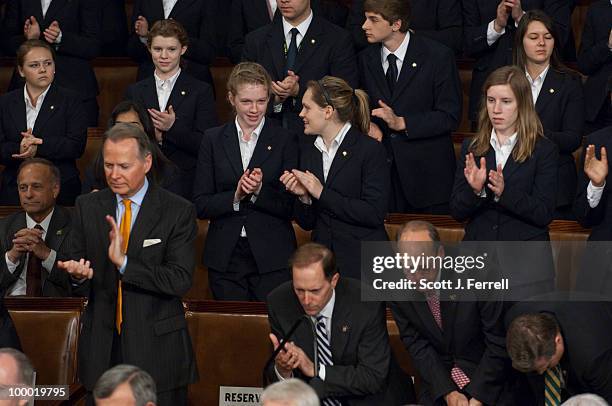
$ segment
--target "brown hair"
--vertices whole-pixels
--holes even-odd
[[[333,253],[326,247],[317,243],[306,243],[297,248],[297,249],[290,258],[289,263],[290,268],[303,268],[312,264],[321,263],[326,279],[331,280],[332,276],[337,273],[335,257]]]
[[[24,63],[25,57],[32,49],[37,48],[44,48],[48,50],[51,54],[53,60],[55,63],[55,53],[53,49],[50,44],[44,41],[37,39],[32,39],[24,42],[20,45],[16,53],[16,62],[19,67],[23,67]]]
[[[479,117],[479,129],[469,146],[469,150],[477,156],[484,156],[490,148],[490,140],[493,127],[487,111],[487,92],[490,87],[498,85],[509,85],[516,99],[518,112],[516,128],[517,136],[517,142],[512,152],[513,159],[518,162],[522,162],[529,158],[533,152],[538,138],[543,136],[543,128],[533,104],[531,89],[524,72],[516,66],[504,66],[492,72],[488,77],[483,85]]]
[[[342,79],[331,76],[326,76],[317,81],[312,80],[308,82],[307,87],[311,91],[314,102],[321,107],[331,106],[336,111],[341,122],[349,122],[356,127],[364,134],[369,133],[370,121],[370,113],[368,96],[363,90],[359,89],[354,90]]]
[[[543,313],[537,313],[533,314],[524,314],[519,316],[513,320],[508,329],[506,338],[507,350],[512,362],[513,367],[521,372],[530,372],[534,370],[534,365],[537,360],[542,357],[549,359],[555,354],[556,350],[555,337],[559,331],[559,327],[555,318],[551,314]]]
[[[380,14],[384,20],[388,21],[391,26],[396,20],[401,20],[400,32],[405,33],[408,31],[411,14],[411,8],[409,0],[364,0],[364,12],[368,12]]]
[[[153,38],[157,36],[161,36],[167,38],[176,38],[182,46],[188,46],[189,40],[188,34],[182,24],[177,21],[173,19],[167,19],[163,20],[160,20],[154,23],[152,27],[149,31],[147,35],[147,47],[151,48]]]
[[[269,97],[272,93],[271,78],[269,74],[263,66],[254,62],[242,62],[235,66],[229,76],[226,86],[228,92],[235,96],[238,91],[238,87],[245,84],[263,85],[267,90]]]

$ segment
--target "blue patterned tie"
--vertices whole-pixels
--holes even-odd
[[[316,330],[318,350],[317,351],[318,358],[321,365],[329,366],[333,366],[331,348],[324,320],[326,316],[320,315],[317,317]],[[342,406],[341,402],[332,397],[324,398],[321,403],[324,406]]]

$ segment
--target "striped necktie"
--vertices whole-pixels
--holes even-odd
[[[548,368],[545,372],[544,380],[545,382],[545,394],[545,406],[559,406],[561,403],[561,373],[559,365],[552,368]]]
[[[329,366],[333,365],[330,342],[329,340],[325,323],[325,316],[320,315],[315,319],[317,320],[316,327],[317,353],[319,361],[322,365]],[[331,396],[321,400],[322,406],[341,406],[341,402]]]
[[[122,239],[122,252],[125,254],[127,251],[129,240],[131,224],[131,219],[132,215],[131,210],[131,200],[127,199],[123,199],[124,208],[124,212],[121,221],[120,228],[120,232]],[[120,278],[118,281],[117,303],[116,306],[116,324],[117,332],[121,335],[122,315],[122,283]]]

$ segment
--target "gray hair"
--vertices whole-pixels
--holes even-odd
[[[292,378],[274,383],[266,388],[263,393],[261,398],[262,402],[271,401],[291,402],[290,406],[321,406],[317,395],[311,387],[299,379]]]
[[[94,399],[105,399],[111,396],[118,386],[124,383],[129,383],[137,406],[145,406],[148,402],[157,403],[156,390],[156,385],[152,377],[146,372],[135,366],[124,364],[120,364],[106,371],[98,380],[93,390]]]
[[[35,373],[34,369],[30,361],[26,355],[20,351],[15,349],[6,347],[7,348],[0,348],[0,355],[7,355],[13,358],[17,364],[18,370],[17,376],[18,384],[27,385],[34,385],[34,381]]]
[[[601,397],[597,395],[593,394],[582,394],[571,397],[561,405],[563,406],[608,406],[608,403]]]
[[[133,139],[137,142],[139,155],[144,160],[147,155],[152,155],[152,147],[149,138],[141,128],[135,125],[128,123],[117,123],[106,131],[104,143],[108,141],[115,142],[127,139]]]

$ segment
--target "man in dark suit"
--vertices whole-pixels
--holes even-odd
[[[461,115],[461,95],[460,82],[452,52],[446,47],[430,39],[408,32],[410,18],[408,0],[366,0],[364,4],[366,20],[363,26],[368,40],[372,45],[359,54],[361,87],[369,94],[374,126],[387,149],[391,165],[391,185],[390,212],[415,212],[441,214],[448,212],[448,203],[452,187],[455,162],[451,133],[458,125]]]
[[[55,204],[60,188],[60,171],[49,161],[39,158],[33,158],[23,162],[19,168],[17,180],[20,203],[24,210],[0,219],[0,252],[5,254],[0,261],[0,294],[11,296],[20,295],[35,296],[70,296],[71,290],[70,279],[66,273],[56,268],[56,259],[60,259],[67,248],[67,236],[70,230],[71,219],[68,210]]]
[[[101,56],[126,56],[126,46],[129,34],[128,33],[126,10],[126,0],[111,0],[102,7],[101,24]]]
[[[505,404],[503,398],[509,395],[504,389],[505,372],[508,364],[504,346],[504,328],[501,318],[504,304],[497,301],[462,300],[456,302],[456,292],[419,290],[411,301],[393,302],[391,308],[403,342],[409,352],[422,380],[419,402],[428,405],[444,405],[467,404],[469,398],[470,405],[495,404]],[[417,256],[423,252],[430,257],[445,257],[445,249],[440,243],[439,233],[432,224],[420,221],[405,223],[399,230],[397,237],[403,252]],[[453,271],[441,275],[441,269],[420,269],[406,275],[418,285],[422,279],[433,283],[441,278],[451,280],[455,286],[458,274]]]
[[[464,48],[466,55],[475,59],[470,89],[468,117],[475,127],[483,84],[490,73],[499,67],[512,64],[512,48],[517,25],[526,10],[541,9],[553,19],[561,43],[557,45],[560,50],[566,44],[570,31],[570,8],[568,0],[501,0],[500,2],[488,0],[463,0]]]
[[[599,395],[608,402],[612,402],[612,341],[609,336],[612,325],[612,307],[610,302],[528,301],[517,304],[511,308],[506,316],[507,332],[507,349],[514,368],[520,372],[526,373],[527,384],[521,391],[517,391],[517,404],[550,405],[557,405],[571,396],[582,393],[591,393]]]
[[[358,75],[353,46],[350,36],[345,30],[312,13],[310,0],[277,0],[282,18],[275,21],[250,33],[246,36],[242,60],[260,63],[272,76],[274,97],[269,108],[269,114],[281,120],[283,126],[299,133],[303,133],[303,123],[298,115],[302,108],[301,102],[308,81],[320,79],[327,75],[339,77],[347,81],[351,87],[355,88],[358,80]]]
[[[137,80],[141,80],[152,75],[154,68],[151,62],[151,56],[147,47],[147,34],[155,22],[165,19],[173,19],[179,22],[186,30],[189,36],[189,46],[185,56],[184,67],[187,72],[196,78],[212,85],[213,82],[209,67],[214,57],[214,37],[215,17],[212,11],[213,2],[205,0],[180,1],[144,0],[137,0],[134,4],[132,16],[132,32],[128,42],[127,52],[139,65]]]
[[[358,280],[340,277],[335,268],[335,260],[331,251],[319,244],[309,243],[298,248],[291,259],[292,281],[281,285],[268,296],[268,312],[271,331],[270,338],[276,350],[282,337],[290,340],[280,352],[267,372],[273,380],[286,379],[293,375],[307,382],[318,393],[323,405],[373,405],[397,405],[409,403],[414,399],[412,381],[402,373],[392,356],[386,326],[384,304],[377,302],[362,302],[360,298],[361,286]],[[285,337],[292,324],[302,320],[293,337]],[[315,358],[313,347],[316,333],[317,355]],[[314,366],[313,359],[318,359],[318,367]]]
[[[96,98],[98,93],[98,84],[90,60],[98,56],[100,51],[101,15],[100,3],[96,0],[55,0],[48,2],[42,2],[38,0],[12,0],[7,3],[3,24],[3,41],[8,53],[13,56],[23,41],[29,39],[40,39],[52,45],[56,52],[56,80],[59,85],[74,91],[80,95],[82,100],[82,108],[86,113],[88,125],[94,127],[98,125],[98,106]],[[21,87],[23,82],[19,79],[15,71],[11,82],[10,89]],[[41,3],[46,3],[47,9],[42,8]]]
[[[460,53],[462,48],[461,38],[462,32],[462,22],[461,5],[459,0],[414,0],[409,3],[411,19],[409,27],[412,33],[416,33],[420,36],[424,36],[437,41],[452,49],[456,54]],[[362,28],[365,21],[364,10],[363,5],[365,0],[353,0],[347,23],[347,29],[349,30],[358,49],[362,49],[368,46],[368,41]]]
[[[578,66],[581,72],[588,76],[584,89],[586,118],[589,132],[593,131],[612,125],[612,107],[610,101],[612,69],[612,3],[608,0],[601,0],[590,4],[588,9],[583,31],[578,60]]]
[[[107,132],[103,148],[104,167],[109,189],[80,196],[76,203],[70,242],[70,261],[57,263],[80,283],[77,293],[88,298],[79,344],[79,370],[80,380],[90,392],[103,372],[113,366],[124,362],[140,367],[149,373],[156,380],[159,405],[184,405],[187,400],[187,385],[197,380],[197,368],[180,298],[190,289],[195,264],[193,246],[197,231],[194,208],[189,202],[148,182],[145,175],[151,168],[151,152],[147,135],[137,127],[129,124],[117,124]]]

